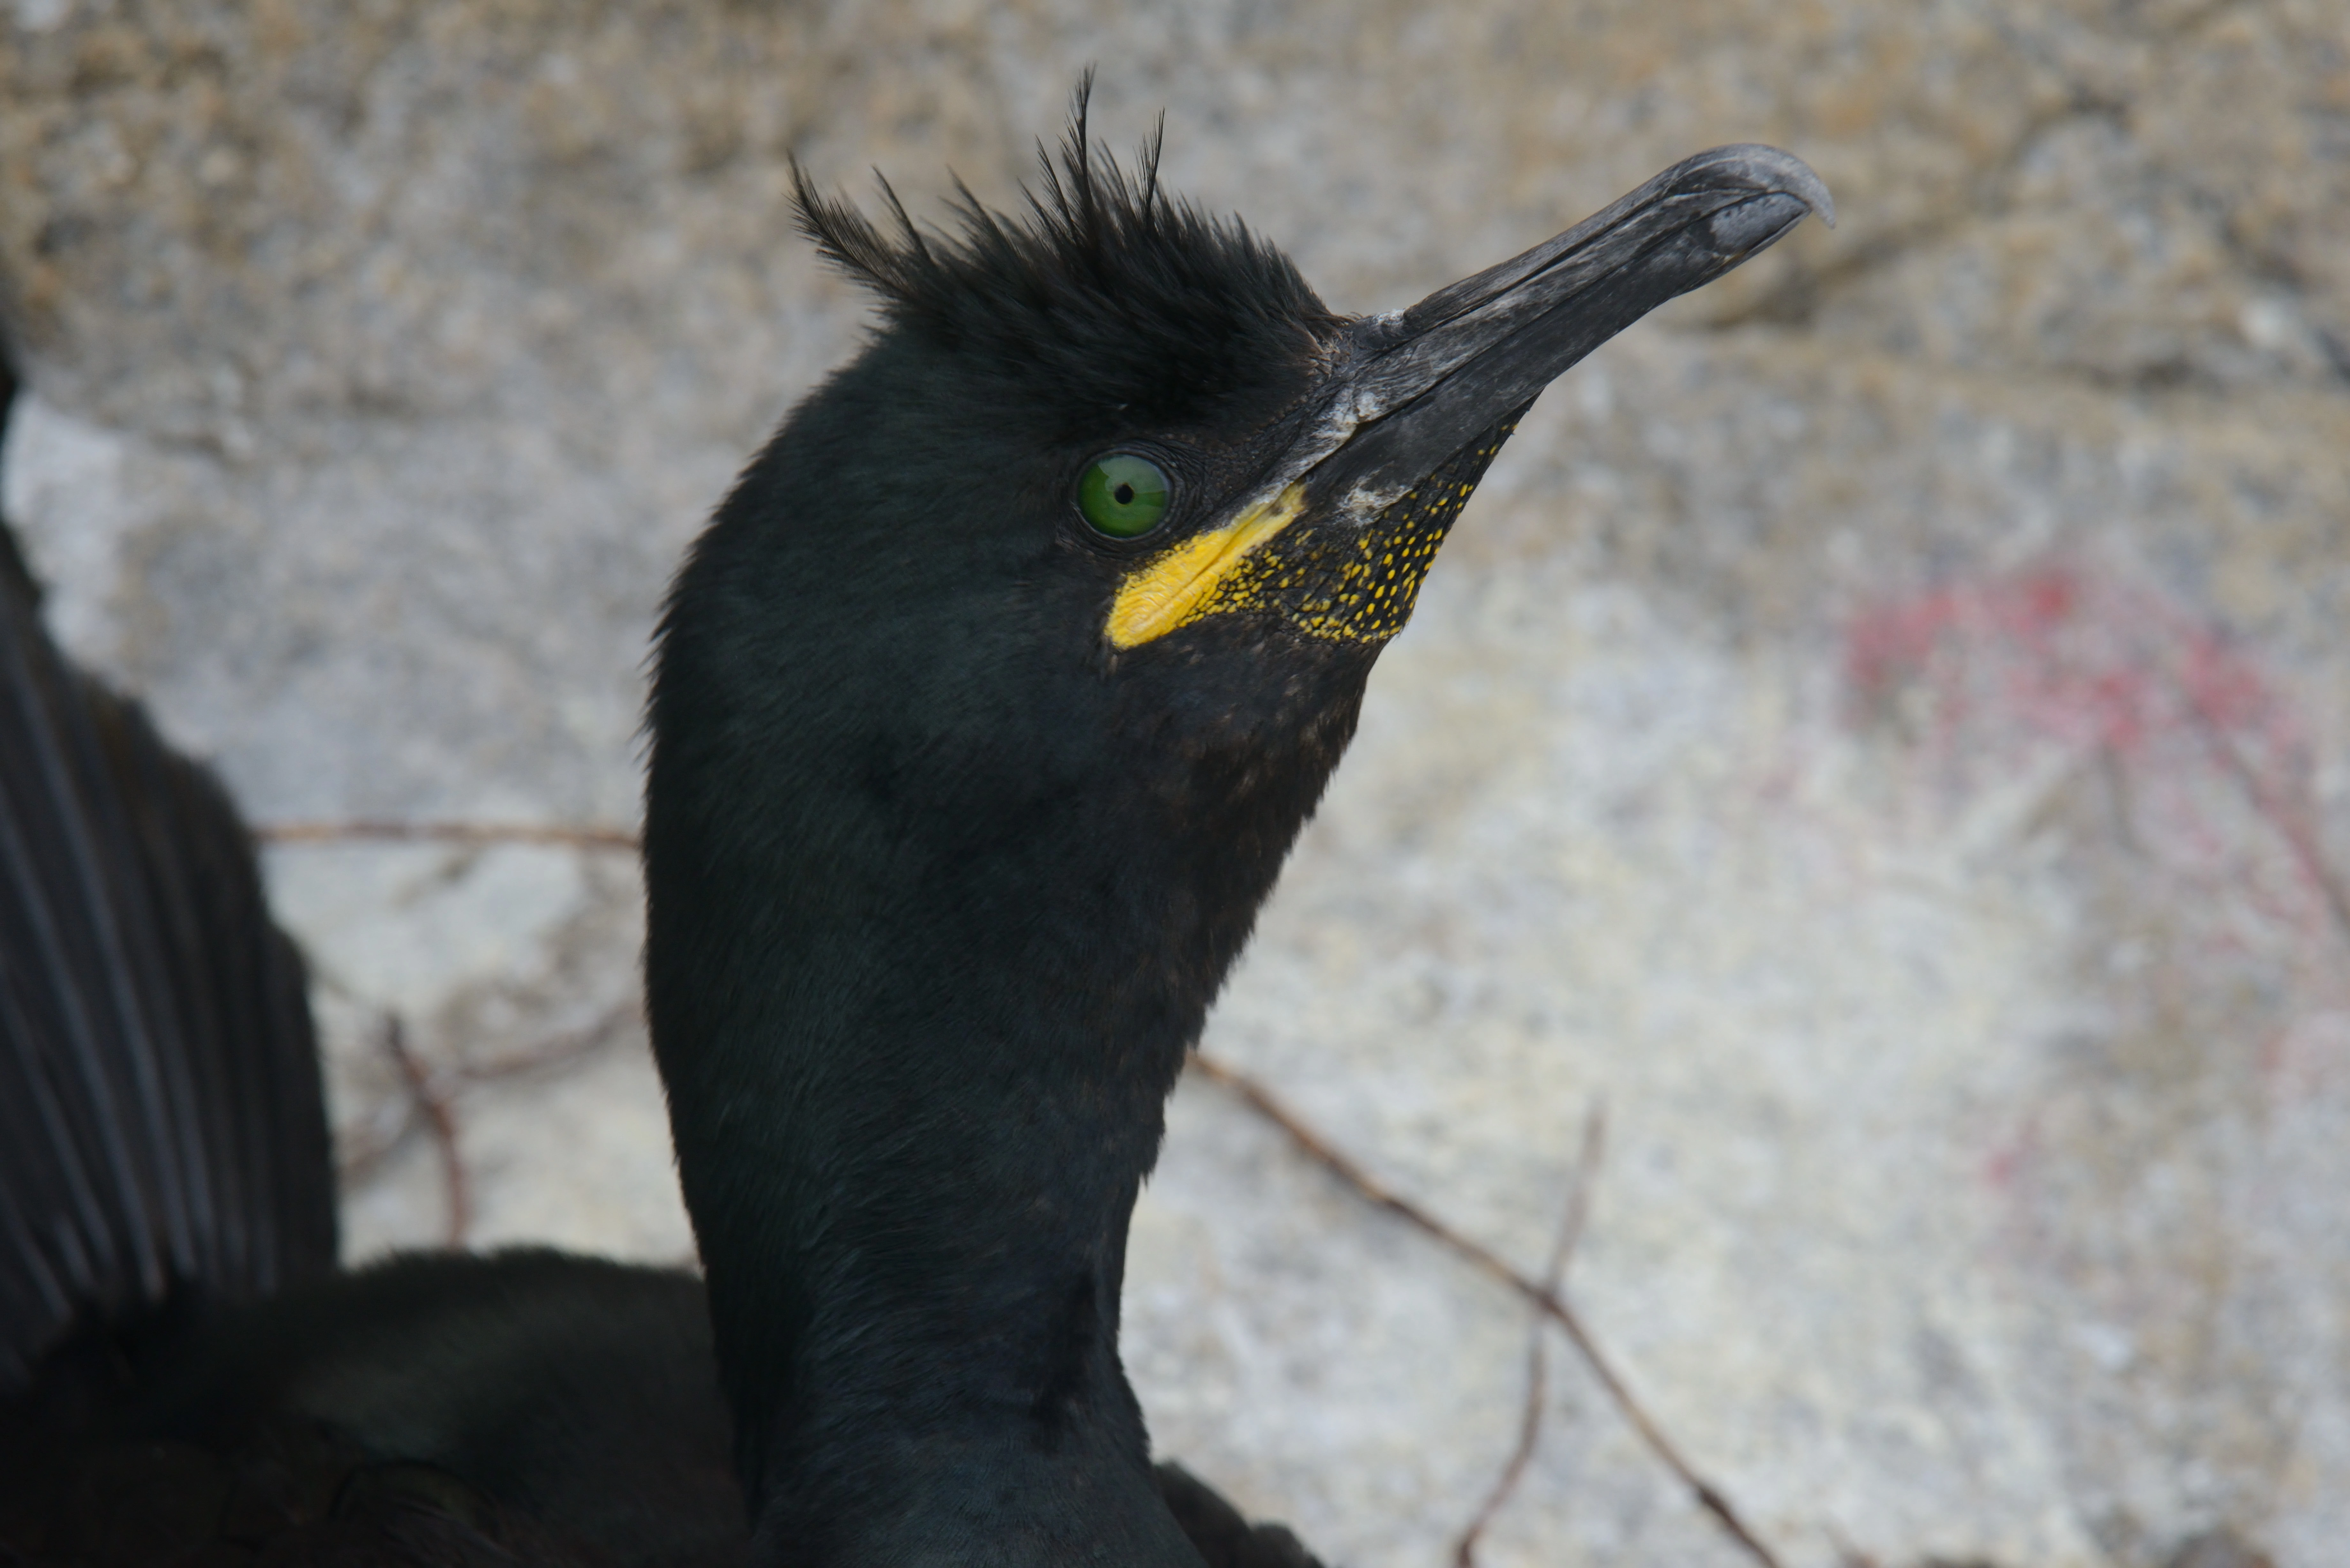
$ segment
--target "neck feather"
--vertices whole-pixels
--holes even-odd
[[[1275,760],[1139,724],[1122,766],[1158,787],[1058,772],[1031,746],[971,758],[945,783],[900,764],[886,738],[775,751],[710,711],[673,637],[657,686],[647,828],[649,1002],[687,1198],[708,1274],[716,1344],[738,1427],[738,1456],[770,1562],[920,1561],[922,1541],[962,1541],[962,1561],[1190,1561],[1150,1482],[1147,1437],[1116,1350],[1127,1222],[1162,1136],[1164,1102],[1205,1012],[1351,728],[1359,680],[1303,748]]]

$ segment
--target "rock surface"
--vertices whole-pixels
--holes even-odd
[[[875,164],[924,213],[957,171],[1003,202],[1089,61],[1108,140],[1137,140],[1165,108],[1170,182],[1285,245],[1335,306],[1385,309],[1535,241],[1700,146],[1762,139],[1813,161],[1842,214],[1600,352],[1542,401],[1495,468],[1375,683],[1361,737],[1211,1025],[1207,1048],[1266,1084],[1383,1179],[1531,1272],[1550,1245],[1588,1109],[1604,1103],[1610,1134],[1569,1290],[1660,1423],[1789,1563],[2336,1563],[2350,1520],[2350,28],[2337,0],[1950,0],[1933,5],[1254,0],[1138,10],[1024,0],[734,5],[16,0],[0,13],[0,317],[21,379],[0,479],[67,638],[221,765],[262,822],[438,821],[627,828],[646,637],[668,569],[743,454],[857,339],[864,306],[791,233],[786,158],[855,190]],[[354,1254],[463,1234],[688,1256],[633,995],[634,873],[608,846],[333,842],[274,850],[276,895],[313,955],[333,1043]],[[1334,1181],[1218,1085],[1188,1082],[1134,1238],[1128,1353],[1162,1447],[1357,1568],[1447,1562],[1518,1434],[1529,1324],[1521,1302]],[[1534,1460],[1477,1548],[1483,1563],[1742,1563],[1555,1339]]]

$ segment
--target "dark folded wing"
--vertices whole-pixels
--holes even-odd
[[[73,668],[47,639],[23,573],[0,570],[0,1391],[23,1381],[41,1355],[79,1319],[122,1320],[186,1287],[227,1300],[253,1296],[332,1267],[336,1244],[331,1155],[301,960],[269,919],[251,839],[217,779],[163,743],[141,711]]]

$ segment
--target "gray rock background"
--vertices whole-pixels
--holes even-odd
[[[22,379],[0,479],[71,646],[149,701],[267,824],[431,821],[628,828],[646,633],[670,566],[744,453],[857,339],[865,306],[790,231],[785,157],[861,192],[872,164],[932,213],[950,168],[1005,202],[1087,61],[1107,140],[1131,145],[1165,108],[1171,183],[1278,240],[1339,307],[1388,308],[1547,235],[1690,150],[1750,138],[1795,149],[1830,181],[1843,215],[1609,346],[1543,400],[1496,467],[1375,682],[1361,738],[1210,1029],[1208,1048],[1265,1082],[1383,1179],[1532,1271],[1549,1244],[1588,1108],[1605,1103],[1611,1136],[1568,1289],[1662,1423],[1791,1563],[2158,1564],[2221,1526],[2286,1568],[2339,1564],[2350,1529],[2350,16],[2336,0],[1854,3],[1263,0],[1123,8],[1037,0],[728,5],[18,0],[0,11],[0,317]],[[275,848],[274,888],[316,961],[345,1146],[349,1250],[533,1238],[668,1261],[690,1254],[634,1003],[634,871],[608,847],[337,839]],[[1128,1354],[1162,1447],[1357,1568],[1444,1563],[1516,1436],[1529,1323],[1521,1303],[1343,1189],[1218,1085],[1187,1081],[1133,1243]],[[1742,1563],[1554,1341],[1538,1456],[1479,1549],[1485,1563]]]

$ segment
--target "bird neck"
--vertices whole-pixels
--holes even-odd
[[[1164,1129],[1164,1103],[1211,1000],[1352,727],[1354,701],[1340,701],[1309,743],[1274,758],[1144,725],[1114,787],[1038,737],[963,753],[949,780],[910,768],[886,738],[795,743],[790,754],[727,743],[758,728],[697,711],[676,638],[657,688],[647,817],[648,1003],[759,1541],[766,1562],[923,1561],[935,1549],[963,1562],[1196,1562],[1154,1490],[1146,1431],[1117,1354],[1119,1297],[1128,1218]]]

